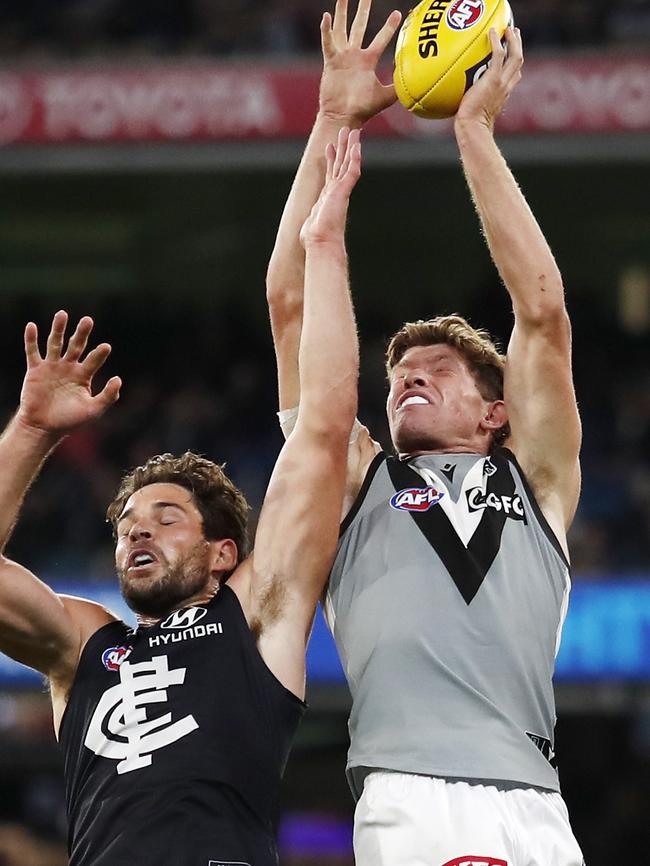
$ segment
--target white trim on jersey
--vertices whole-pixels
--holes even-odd
[[[328,588],[325,594],[325,603],[323,606],[323,612],[326,623],[328,626],[332,635],[334,635],[334,631],[336,619],[336,615],[333,602]]]
[[[572,584],[569,569],[565,567],[564,569],[565,587],[561,607],[558,626],[556,634],[555,653],[556,659],[560,648],[564,624],[568,611],[570,593]]]

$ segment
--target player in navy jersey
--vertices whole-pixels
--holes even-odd
[[[328,168],[321,195],[305,219],[301,234],[307,268],[301,375],[302,403],[297,425],[278,458],[260,514],[253,553],[246,557],[246,502],[217,465],[193,454],[156,456],[127,476],[108,512],[117,538],[115,560],[124,596],[138,617],[134,630],[97,603],[55,594],[25,567],[0,557],[0,650],[44,673],[49,679],[56,728],[64,754],[71,866],[228,866],[272,866],[278,859],[272,826],[280,781],[292,737],[304,708],[305,650],[316,606],[335,552],[344,482],[348,438],[356,410],[358,347],[348,287],[344,231],[348,200],[360,172],[359,134],[343,132],[337,146],[327,148]],[[115,376],[93,397],[91,383],[111,352],[107,343],[86,352],[93,322],[84,316],[65,344],[66,313],[55,314],[43,356],[39,350],[36,325],[29,323],[25,332],[27,369],[18,410],[0,439],[0,543],[5,549],[25,494],[47,456],[67,433],[98,417],[117,400],[122,381]],[[336,394],[337,413],[331,412],[331,394]]]
[[[494,122],[520,78],[523,57],[520,33],[509,27],[503,46],[492,29],[490,67],[465,95],[453,125],[464,172],[491,254],[513,303],[514,325],[505,357],[485,334],[457,315],[406,324],[390,342],[387,360],[389,387],[387,414],[396,456],[387,456],[359,422],[351,435],[341,536],[326,595],[326,611],[352,692],[348,773],[358,803],[355,818],[355,855],[360,866],[581,866],[582,857],[560,796],[554,753],[555,712],[551,680],[570,588],[566,534],[576,508],[580,487],[579,452],[581,432],[571,376],[570,331],[561,277],[550,250],[493,138]],[[324,62],[318,115],[281,220],[268,271],[267,290],[278,363],[281,425],[288,434],[301,400],[299,342],[303,300],[304,258],[298,240],[299,227],[318,193],[323,173],[322,147],[343,125],[357,128],[396,100],[394,87],[381,84],[374,71],[400,20],[394,11],[367,47],[363,47],[371,0],[362,0],[348,29],[346,0],[337,0],[334,16],[324,14],[321,30]],[[444,16],[447,4],[439,3],[435,15]]]

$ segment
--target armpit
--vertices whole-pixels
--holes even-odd
[[[272,578],[259,588],[255,615],[251,618],[250,627],[256,638],[267,628],[279,620],[286,606],[287,596],[287,588],[279,578]]]

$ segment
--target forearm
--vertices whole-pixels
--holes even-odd
[[[325,153],[326,145],[337,140],[338,133],[344,125],[359,126],[360,122],[352,119],[320,112],[317,118],[304,153],[282,216],[275,245],[267,272],[267,295],[277,364],[279,404],[280,409],[294,408],[300,401],[300,377],[298,361],[303,312],[305,269],[305,253],[300,240],[300,231],[323,187],[326,166]]]
[[[0,437],[0,554],[4,551],[18,516],[24,497],[48,455],[57,443],[58,439],[49,434],[30,427],[21,422],[20,416],[16,414]]]
[[[302,308],[305,265],[305,254],[299,239],[300,231],[323,187],[326,166],[325,151],[327,144],[336,142],[339,131],[342,127],[360,128],[361,122],[352,117],[336,116],[320,112],[317,117],[298,169],[282,215],[274,247],[267,271],[267,295],[270,304],[281,310],[284,305],[293,310]]]
[[[561,277],[552,253],[536,220],[495,142],[491,131],[480,120],[456,121],[455,131],[466,179],[494,262],[512,299],[515,313],[519,321],[537,323],[564,310],[564,297]]]
[[[314,424],[332,430],[338,422],[345,431],[346,442],[356,414],[359,354],[357,333],[349,287],[347,257],[343,238],[337,241],[308,244],[306,250],[305,301],[303,328],[300,349],[301,412]]]

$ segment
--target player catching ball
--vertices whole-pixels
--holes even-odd
[[[489,70],[468,90],[455,117],[454,130],[464,171],[491,254],[513,304],[514,324],[505,356],[486,334],[457,315],[405,324],[390,341],[386,360],[390,388],[386,408],[396,455],[385,455],[363,426],[357,424],[350,441],[342,531],[326,594],[326,610],[353,696],[348,774],[357,803],[354,842],[358,866],[580,866],[584,862],[560,794],[554,755],[554,703],[552,677],[570,586],[566,533],[576,509],[580,484],[578,454],[582,435],[572,383],[570,330],[560,273],[545,239],[494,140],[494,122],[520,78],[523,59],[520,32],[507,29],[505,50],[494,31],[490,34],[493,56]],[[358,127],[394,100],[394,92],[378,83],[374,69],[400,18],[394,12],[366,50],[362,46],[371,0],[361,0],[348,33],[345,0],[338,0],[333,20],[323,17],[323,70],[319,112],[282,218],[268,273],[268,296],[278,359],[281,418],[288,434],[301,399],[299,345],[305,260],[297,236],[323,180],[322,142],[335,135],[338,124]]]

